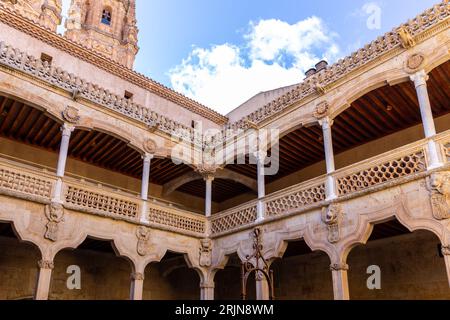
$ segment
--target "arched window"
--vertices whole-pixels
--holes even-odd
[[[102,23],[107,25],[111,25],[111,10],[107,8],[105,8],[102,13],[102,17],[101,21]]]

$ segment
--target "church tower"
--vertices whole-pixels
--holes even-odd
[[[139,49],[137,43],[137,38],[138,32],[136,18],[135,0],[72,0],[66,24],[66,37],[87,47],[129,68],[133,67],[135,57]]]
[[[10,9],[15,12],[34,21],[44,27],[56,33],[57,27],[61,22],[62,0],[0,0],[2,4]]]

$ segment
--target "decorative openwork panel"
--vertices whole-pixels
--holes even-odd
[[[128,218],[137,218],[138,212],[138,204],[133,202],[109,196],[101,194],[71,186],[69,186],[66,195],[66,203],[71,204],[77,207],[83,208],[93,213],[103,214]]]
[[[286,195],[274,200],[272,200],[266,203],[266,216],[274,216],[281,215],[292,210],[298,209],[326,200],[325,184],[320,184],[320,185],[298,191],[291,194]]]
[[[52,183],[51,181],[35,177],[28,175],[15,172],[5,169],[0,169],[0,188],[18,192],[23,193],[28,195],[32,195],[46,198],[50,198],[51,194],[52,187]]]
[[[340,196],[355,192],[390,181],[413,174],[425,171],[426,169],[425,157],[423,151],[420,151],[413,154],[401,157],[401,158],[380,164],[362,171],[348,175],[338,179],[338,191]]]
[[[257,220],[257,209],[256,205],[252,205],[252,206],[234,211],[233,211],[228,214],[218,217],[212,220],[212,233],[217,234],[225,232],[236,229],[238,227],[250,224]]]
[[[175,214],[161,209],[154,208],[150,208],[149,213],[149,222],[160,225],[186,231],[202,234],[204,234],[206,229],[205,226],[205,221],[192,217]]]

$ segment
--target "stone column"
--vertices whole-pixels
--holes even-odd
[[[131,285],[130,300],[139,300],[139,301],[143,299],[143,290],[145,277],[143,272],[137,272],[131,274]]]
[[[38,263],[39,268],[39,272],[37,285],[35,295],[35,300],[48,300],[50,288],[52,271],[54,267],[54,265],[53,261],[47,260],[40,260]]]
[[[210,283],[201,283],[200,287],[201,291],[201,300],[209,301],[213,301],[214,299],[214,294],[215,286],[214,282]]]
[[[211,217],[212,213],[212,184],[214,180],[214,176],[212,175],[206,175],[204,178],[206,185],[205,205],[205,213],[206,217]]]
[[[258,276],[257,274],[256,279],[256,299],[262,301],[266,301],[270,300],[270,289],[269,284],[267,280],[264,276]]]
[[[342,263],[338,264],[332,264],[330,268],[332,272],[333,289],[334,295],[334,300],[350,300],[348,281],[348,277],[347,273],[349,269],[349,265]]]
[[[146,224],[147,220],[147,208],[148,196],[149,182],[150,176],[151,160],[155,157],[151,154],[147,153],[143,156],[143,170],[141,188],[141,197],[142,201],[141,214],[141,222]]]
[[[336,187],[335,181],[332,175],[335,171],[335,163],[331,128],[334,122],[329,117],[325,117],[318,121],[322,127],[324,140],[324,146],[326,163],[327,177],[326,186],[326,190],[327,200],[332,200],[337,198]]]
[[[429,138],[428,146],[429,160],[429,170],[442,166],[442,164],[439,159],[438,150],[436,144],[432,139],[436,134],[435,125],[432,112],[431,105],[428,93],[426,81],[430,78],[423,69],[410,77],[414,83],[417,93],[420,109],[426,139]]]
[[[54,192],[53,198],[53,202],[60,203],[62,202],[61,196],[62,194],[62,179],[64,178],[68,152],[69,144],[71,135],[75,128],[74,126],[64,123],[61,129],[62,133],[61,146],[60,145],[59,155],[56,174],[57,176],[57,180]]]
[[[266,195],[265,188],[265,161],[267,154],[264,152],[260,151],[255,154],[255,156],[257,160],[257,177],[258,193],[257,216],[257,221],[261,221],[264,220],[265,216],[265,208],[263,199],[264,199]]]
[[[442,249],[442,253],[444,257],[446,268],[448,280],[449,286],[450,288],[450,245],[448,246],[443,246]]]

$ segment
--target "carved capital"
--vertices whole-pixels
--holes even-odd
[[[214,176],[218,169],[219,171],[220,167],[220,166],[214,164],[202,163],[204,164],[200,164],[196,167],[196,171],[206,180],[214,180]]]
[[[75,128],[72,124],[64,123],[61,128],[62,136],[70,137],[72,133],[75,129]]]
[[[54,262],[49,260],[41,260],[37,262],[40,269],[44,269],[53,270],[54,268]]]
[[[348,271],[349,269],[349,265],[345,263],[337,263],[335,264],[331,264],[330,266],[330,270],[333,271]]]
[[[434,173],[429,177],[428,187],[430,191],[430,198],[432,209],[432,213],[434,218],[438,220],[444,220],[450,218],[450,171]]]
[[[131,279],[135,281],[144,281],[145,279],[145,275],[142,273],[132,273],[131,275]]]
[[[69,123],[73,124],[77,124],[79,122],[80,118],[79,114],[79,110],[73,107],[69,106],[67,106],[62,113],[63,119]]]
[[[426,85],[427,80],[428,82],[429,77],[426,73],[423,69],[410,76],[411,81],[413,81],[415,85],[416,88],[422,86]]]

